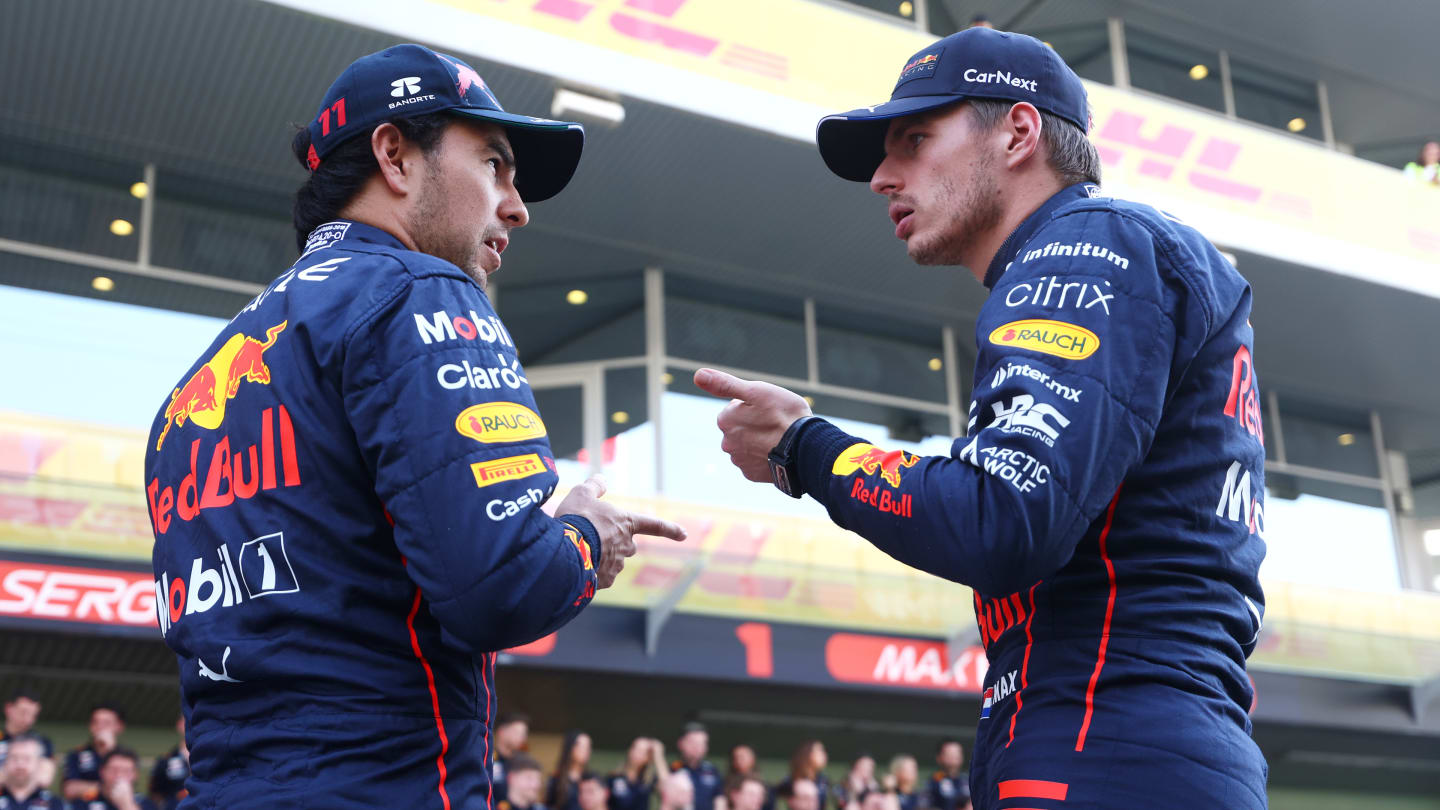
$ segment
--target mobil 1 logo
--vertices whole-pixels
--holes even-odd
[[[240,575],[251,598],[296,592],[301,589],[286,552],[283,531],[256,538],[243,544],[239,559]]]

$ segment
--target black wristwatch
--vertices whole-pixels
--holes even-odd
[[[799,476],[796,448],[801,431],[805,425],[822,417],[810,415],[796,420],[790,425],[777,444],[768,454],[768,461],[773,483],[783,493],[797,499],[804,495],[804,488]]]

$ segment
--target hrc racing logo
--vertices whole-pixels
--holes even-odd
[[[550,469],[538,454],[526,454],[470,464],[478,489],[506,481],[522,479],[545,472]]]
[[[1048,403],[1036,403],[1033,394],[1018,394],[1007,403],[992,403],[995,419],[989,426],[1006,432],[1037,438],[1049,447],[1053,447],[1061,432],[1071,421],[1056,408]]]
[[[1069,323],[1043,319],[1026,319],[1005,324],[992,331],[989,336],[989,342],[993,345],[1026,349],[1067,359],[1082,360],[1094,354],[1100,343],[1098,336],[1088,329]]]
[[[489,402],[468,407],[457,415],[455,427],[460,434],[483,443],[509,443],[544,437],[548,433],[538,414],[523,405],[509,402]]]
[[[496,315],[482,318],[473,308],[469,313],[469,318],[462,316],[452,316],[444,311],[438,311],[428,317],[419,313],[414,314],[417,329],[425,345],[459,338],[470,341],[479,339],[489,343],[499,343],[506,346],[514,346],[512,339]]]
[[[899,451],[884,451],[869,444],[860,443],[850,446],[837,457],[832,467],[832,474],[839,476],[846,476],[861,470],[867,475],[873,475],[878,471],[881,477],[893,487],[900,487],[901,468],[913,467],[918,461],[918,457]]]
[[[264,341],[237,333],[229,338],[223,346],[182,385],[174,389],[164,415],[165,423],[156,442],[156,451],[160,450],[172,424],[180,428],[188,420],[204,428],[212,430],[219,428],[224,421],[227,401],[236,397],[242,380],[267,385],[271,382],[271,373],[262,356],[271,348],[280,334],[286,328],[288,320],[268,329]]]

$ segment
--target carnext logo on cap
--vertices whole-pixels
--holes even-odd
[[[967,68],[963,74],[963,79],[968,82],[972,82],[981,84],[990,83],[1005,84],[1038,93],[1037,80],[1020,78],[1006,71],[981,72],[973,68]]]
[[[934,75],[944,48],[928,53],[917,54],[905,65],[898,79],[897,84],[918,78],[925,78]]]

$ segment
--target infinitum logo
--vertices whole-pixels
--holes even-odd
[[[401,97],[418,93],[420,89],[419,85],[420,77],[416,76],[399,78],[391,83],[392,87],[391,95],[394,97]]]

